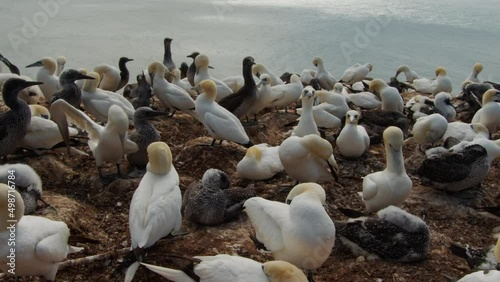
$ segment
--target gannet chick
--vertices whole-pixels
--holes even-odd
[[[26,66],[26,68],[35,67],[42,67],[38,71],[36,76],[36,80],[44,83],[39,86],[44,96],[46,101],[51,101],[53,94],[60,90],[61,86],[59,83],[59,77],[55,75],[56,69],[56,63],[51,57],[45,57],[40,60],[30,65]]]
[[[180,70],[176,69],[175,68],[172,72],[173,76],[172,83],[180,87],[186,91],[190,96],[194,98],[197,96],[197,92],[194,90],[192,90],[192,86],[191,85],[187,80],[188,79],[182,80],[181,79],[181,75]]]
[[[191,282],[198,281],[202,282],[217,281],[246,282],[250,281],[255,282],[306,282],[307,279],[301,270],[289,263],[284,261],[270,261],[263,264],[247,258],[223,254],[219,254],[215,256],[195,256],[185,268],[180,270],[167,268],[143,263],[148,269],[170,280],[177,282]]]
[[[422,145],[425,144],[432,144],[436,142],[442,138],[446,132],[448,126],[448,122],[445,117],[437,113],[418,118],[415,123],[413,127],[412,132],[413,136],[408,139],[405,142],[413,141],[414,143]]]
[[[128,269],[126,274],[125,281],[132,281],[133,277],[143,258],[144,250],[152,246],[160,239],[180,229],[182,221],[181,211],[182,199],[181,192],[179,186],[180,181],[178,173],[172,163],[172,154],[168,145],[163,142],[154,142],[149,145],[147,150],[149,159],[147,170],[134,194],[130,204],[129,223],[129,227],[131,238],[131,251],[133,251],[137,260]]]
[[[254,78],[253,79],[252,67],[255,63],[253,57],[248,56],[243,59],[243,75],[245,82],[244,86],[237,91],[221,99],[219,102],[220,105],[232,113],[238,118],[244,115],[248,115],[248,112],[255,102],[257,98],[257,87]]]
[[[466,79],[465,81],[469,81],[477,83],[481,82],[480,81],[478,77],[478,75],[483,69],[483,65],[480,63],[474,63],[472,71]]]
[[[42,182],[40,177],[32,167],[25,164],[17,163],[15,164],[8,164],[0,165],[0,183],[9,184],[9,180],[15,184],[15,188],[20,194],[23,200],[25,208],[23,213],[26,215],[33,213],[37,209],[39,199],[45,203],[42,199]]]
[[[170,38],[164,38],[164,42],[163,40],[164,46],[164,51],[163,64],[171,73],[175,68],[176,70],[176,66],[172,59],[171,46],[171,42],[174,40]]]
[[[426,94],[430,94],[435,95],[438,93],[443,92],[452,93],[452,84],[450,78],[446,74],[446,70],[442,67],[438,67],[435,71],[436,78],[434,80],[426,79],[428,78],[414,79],[413,86],[417,92]]]
[[[11,235],[8,228],[13,223],[7,223],[7,219],[12,220],[18,220],[14,230],[16,235],[15,242],[16,255],[15,266],[15,276],[42,276],[49,281],[54,281],[59,267],[59,263],[66,259],[67,255],[73,253],[81,251],[84,248],[78,248],[68,245],[68,239],[70,231],[65,223],[61,221],[53,221],[46,218],[35,216],[23,216],[25,208],[21,195],[17,191],[10,189],[6,184],[0,184],[0,239],[6,243]],[[0,268],[4,274],[9,274],[9,255],[12,247],[7,244],[0,244]],[[11,217],[8,208],[8,203],[11,199],[15,199],[15,206],[14,217]]]
[[[310,85],[310,81],[314,78],[315,78],[317,72],[315,71],[317,70],[305,69],[301,72],[300,76],[301,82],[303,85],[304,86]]]
[[[222,171],[215,169],[209,169],[204,174],[201,183],[195,182],[188,186],[184,193],[182,206],[183,214],[185,218],[195,223],[205,225],[217,225],[237,218],[243,209],[243,204],[245,200],[256,195],[255,191],[245,188],[230,188],[230,180],[228,175]]]
[[[500,238],[498,238],[496,244],[487,248],[476,248],[468,246],[467,244],[465,248],[455,243],[451,243],[449,248],[451,252],[455,255],[465,259],[470,269],[475,270],[498,270],[500,262]]]
[[[289,176],[298,181],[303,182],[319,182],[330,181],[334,179],[338,182],[338,166],[334,158],[332,145],[326,140],[315,134],[311,134],[303,137],[291,136],[283,141],[279,148],[279,157],[285,171]]]
[[[236,171],[237,170],[239,177],[252,180],[264,180],[269,179],[280,172],[284,170],[279,157],[279,146],[272,147],[265,143],[262,143],[248,148],[244,157],[237,165]]]
[[[121,95],[113,92],[104,90],[96,87],[99,83],[99,74],[95,72],[91,72],[87,75],[94,78],[94,80],[86,80],[86,81],[82,90],[82,100],[85,110],[103,123],[107,123],[108,119],[109,108],[113,105],[119,106],[126,114],[131,124],[135,109],[129,101]]]
[[[9,69],[9,71],[13,74],[21,75],[18,67],[10,62],[10,61],[1,54],[0,55],[0,61],[4,63]],[[0,67],[0,73],[1,71],[1,65]]]
[[[337,234],[343,244],[356,256],[366,256],[370,259],[379,259],[400,262],[413,262],[425,259],[429,252],[430,248],[430,235],[429,228],[423,220],[397,207],[391,205],[377,212],[377,217],[363,217],[352,219],[346,222],[335,222],[337,230]]]
[[[277,76],[268,69],[262,64],[255,64],[253,67],[253,73],[267,74],[269,76],[270,80],[270,86],[282,85],[284,83],[281,78]]]
[[[359,157],[369,148],[370,144],[370,140],[368,135],[364,127],[358,124],[359,119],[361,114],[356,111],[351,110],[346,113],[346,123],[344,127],[336,140],[336,144],[341,154],[345,157],[351,158],[355,158]]]
[[[215,102],[217,88],[215,84],[212,80],[204,80],[199,85],[203,91],[197,98],[195,102],[195,110],[197,115],[207,131],[214,139],[211,145],[214,145],[216,139],[232,141],[250,148],[253,145],[245,131],[239,119],[233,114]]]
[[[210,68],[208,56],[204,54],[200,54],[196,56],[194,60],[196,68],[196,72],[194,78],[194,85],[198,85],[204,80],[209,79],[213,80],[217,87],[217,95],[216,100],[217,102],[235,92],[230,88],[222,81],[213,77],[208,70]]]
[[[126,63],[134,60],[126,57],[120,57],[119,61],[120,79],[118,86],[113,90],[111,90],[115,92],[121,89],[127,85],[129,80],[130,74],[128,69],[127,68]]]
[[[376,79],[371,82],[369,88],[370,92],[376,91],[380,94],[382,102],[382,110],[395,111],[402,112],[404,107],[402,98],[400,94],[396,88],[388,86],[385,81],[380,79]]]
[[[59,99],[63,99],[75,108],[79,108],[82,102],[82,97],[81,90],[75,83],[76,80],[80,80],[85,79],[94,80],[94,77],[83,74],[75,69],[69,69],[62,72],[59,78],[59,82],[62,88],[62,89],[55,93],[54,94],[50,103],[52,103]]]
[[[256,240],[264,244],[267,250],[272,252],[274,259],[287,261],[298,267],[307,270],[309,281],[312,281],[312,271],[320,267],[329,256],[334,245],[335,239],[335,225],[325,210],[326,198],[325,189],[316,183],[304,183],[296,186],[291,190],[286,199],[286,204],[255,197],[249,199],[244,203],[245,210],[251,222],[256,234]]]
[[[186,91],[180,87],[167,81],[164,77],[165,74],[168,70],[162,63],[158,62],[154,62],[149,65],[148,69],[153,67],[154,71],[154,76],[152,87],[154,94],[166,107],[170,108],[174,111],[171,116],[177,111],[181,111],[195,118],[197,118],[195,111],[194,112],[195,104],[193,98]]]
[[[496,270],[492,270],[486,271],[480,270],[482,271],[477,271],[466,275],[457,281],[458,282],[495,282],[500,280],[500,271]]]
[[[27,81],[20,78],[11,78],[3,84],[2,91],[2,96],[4,104],[11,109],[10,110],[0,114],[0,132],[2,137],[0,140],[0,157],[5,157],[15,151],[18,145],[27,133],[31,118],[31,111],[28,105],[22,100],[18,98],[18,95],[22,89],[34,85],[38,85],[42,84],[41,82],[31,81]]]
[[[364,177],[362,186],[363,190],[361,194],[367,212],[374,212],[385,208],[390,205],[398,206],[404,202],[411,190],[412,186],[412,182],[406,173],[402,151],[403,143],[403,132],[397,127],[392,126],[385,129],[383,136],[385,145],[386,157],[386,168],[382,171],[372,173]]]
[[[407,82],[412,83],[413,83],[415,79],[419,79],[419,78],[418,74],[414,71],[410,70],[407,66],[403,65],[402,65],[398,67],[395,76],[396,79],[402,71],[405,75],[406,79]]]
[[[500,104],[494,101],[494,97],[499,91],[495,89],[490,89],[483,94],[482,101],[483,107],[476,112],[472,119],[471,123],[480,123],[485,126],[488,130],[490,134],[495,133],[497,127],[500,122]]]
[[[310,86],[308,86],[303,89],[301,96],[302,102],[302,113],[298,125],[293,129],[292,136],[303,137],[307,135],[312,134],[320,135],[315,122],[313,115],[313,105],[315,98],[315,90]]]
[[[484,136],[485,138],[489,138],[489,133],[488,129],[479,123],[468,124],[463,122],[458,121],[449,123],[446,131],[442,138],[443,142],[450,137],[455,138],[460,141],[473,141],[476,136]]]
[[[102,175],[101,169],[103,162],[107,161],[116,163],[117,175],[121,177],[120,163],[124,155],[136,152],[138,148],[137,144],[131,141],[127,138],[127,134],[129,123],[126,113],[117,105],[111,105],[109,108],[107,125],[103,127],[95,122],[86,115],[63,100],[58,100],[51,105],[50,113],[57,124],[65,142],[69,152],[69,144],[68,121],[72,123],[82,130],[88,131],[89,137],[88,145],[95,159],[101,181],[105,182],[109,181]]]
[[[271,87],[272,93],[271,91],[272,99],[271,107],[280,108],[286,107],[295,102],[300,98],[303,88],[303,86],[298,75],[294,74],[290,76],[290,83],[286,84],[278,85]]]
[[[93,71],[99,74],[99,79],[100,83],[98,84],[98,88],[109,91],[115,91],[120,83],[121,79],[120,72],[116,67],[106,64],[101,64],[95,67],[94,67]]]
[[[138,148],[137,152],[127,154],[127,159],[131,165],[135,168],[141,169],[145,169],[148,162],[147,148],[151,143],[155,142],[160,141],[160,133],[156,129],[149,121],[163,115],[169,114],[165,112],[155,111],[148,107],[140,107],[135,111],[133,120],[135,131],[129,135],[129,139],[133,142],[137,144]]]
[[[187,78],[192,87],[196,85],[195,82],[196,66],[195,61],[196,57],[201,53],[198,52],[194,52],[186,57],[190,58],[194,59],[193,60],[191,64],[189,66],[187,73]]]
[[[367,63],[366,64],[349,67],[344,73],[341,78],[339,82],[351,85],[357,82],[363,81],[368,74],[368,73],[372,71],[373,67],[371,64]]]
[[[337,81],[333,75],[328,72],[324,66],[323,61],[321,57],[316,57],[312,60],[313,65],[317,67],[316,73],[314,77],[318,79],[322,88],[326,90],[331,90],[333,89],[334,85]]]
[[[136,109],[140,107],[150,107],[151,103],[152,92],[152,88],[151,87],[146,80],[144,74],[140,74],[136,76],[137,83],[137,87],[132,91],[130,92],[134,92],[133,96],[136,96],[131,102],[134,108],[135,109]]]
[[[417,173],[422,179],[423,183],[430,183],[432,187],[442,190],[452,192],[456,192],[479,185],[487,175],[489,171],[490,165],[488,161],[488,155],[486,149],[479,145],[471,145],[458,152],[450,152],[434,157],[426,159],[418,169]]]

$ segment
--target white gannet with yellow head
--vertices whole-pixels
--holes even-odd
[[[355,65],[350,67],[346,70],[342,76],[340,81],[346,84],[351,85],[357,82],[360,82],[364,80],[368,74],[372,71],[373,67],[371,64],[367,63],[366,64],[360,65]]]
[[[442,67],[436,67],[435,72],[436,78],[434,79],[422,78],[414,80],[412,85],[416,91],[420,93],[436,95],[438,93],[443,92],[452,93],[452,84],[450,79],[447,75],[446,69]]]
[[[406,81],[410,83],[413,83],[415,79],[419,79],[419,78],[418,74],[414,71],[409,69],[409,67],[405,65],[398,66],[395,76],[396,79],[398,77],[400,73],[404,73],[406,78]]]
[[[448,120],[440,114],[436,113],[430,115],[421,117],[417,119],[413,127],[412,132],[412,137],[408,138],[405,142],[413,141],[414,143],[422,145],[427,144],[432,144],[436,142],[442,138],[446,132],[448,127]]]
[[[209,79],[213,81],[216,85],[217,89],[217,95],[215,101],[219,101],[223,98],[233,93],[233,90],[230,88],[222,81],[213,77],[209,72],[209,59],[207,55],[203,54],[199,54],[195,59],[196,71],[194,79],[195,86],[201,83],[201,81]]]
[[[120,71],[115,67],[108,64],[101,64],[93,68],[94,72],[99,74],[100,82],[98,85],[98,88],[109,91],[115,91],[120,83],[121,78],[120,73]]]
[[[402,112],[404,107],[403,100],[398,90],[395,88],[387,85],[386,82],[380,79],[376,79],[370,82],[369,91],[372,92],[377,91],[375,92],[379,93],[382,101],[382,110]]]
[[[311,134],[315,134],[319,136],[320,134],[317,128],[313,115],[313,105],[316,97],[315,94],[315,90],[310,86],[308,86],[303,89],[301,96],[302,102],[302,111],[300,119],[298,124],[293,130],[291,134],[293,136],[297,136],[302,137]]]
[[[279,157],[279,146],[270,146],[266,143],[262,143],[248,148],[244,157],[237,165],[236,171],[237,170],[239,177],[252,180],[264,180],[269,179],[280,172],[284,170]]]
[[[466,79],[465,81],[475,82],[476,83],[480,83],[480,81],[478,77],[479,73],[483,70],[483,65],[480,63],[474,63],[472,71]]]
[[[349,158],[358,158],[369,148],[370,144],[370,140],[368,135],[364,127],[358,124],[361,114],[354,110],[349,110],[346,115],[346,123],[344,127],[336,140],[337,147],[342,155]]]
[[[51,57],[45,57],[40,60],[30,65],[26,66],[26,68],[35,67],[41,67],[37,73],[36,78],[37,81],[44,82],[39,86],[44,96],[46,101],[52,101],[52,96],[57,92],[62,89],[61,85],[59,83],[59,77],[55,75],[56,69],[56,62]]]
[[[279,77],[274,74],[273,72],[268,69],[262,64],[256,64],[252,67],[252,71],[254,74],[259,73],[262,75],[262,74],[266,74],[269,76],[270,80],[270,86],[273,86],[280,85],[284,84],[283,80]]]
[[[295,102],[299,99],[303,89],[303,85],[302,84],[299,76],[293,73],[290,78],[290,83],[286,84],[282,84],[271,87],[272,91],[271,96],[272,94],[272,102],[270,107],[280,108],[289,106],[290,104]]]
[[[494,100],[495,95],[499,95],[499,91],[495,89],[491,89],[486,91],[483,95],[482,100],[482,108],[477,111],[473,117],[471,123],[480,123],[488,129],[490,134],[495,133],[498,125],[500,121],[500,104]]]

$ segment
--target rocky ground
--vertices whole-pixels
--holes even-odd
[[[71,260],[79,258],[108,253],[107,258],[68,266],[58,272],[57,281],[123,281],[124,274],[113,275],[114,270],[118,267],[130,242],[128,223],[129,203],[141,179],[120,179],[104,187],[98,179],[95,161],[91,156],[70,156],[57,152],[48,152],[38,157],[22,157],[10,160],[29,164],[39,173],[43,181],[45,200],[57,209],[57,213],[50,209],[38,210],[39,215],[65,221],[79,241],[83,238],[95,240],[90,242],[73,242],[80,247],[84,247],[84,251],[70,256]],[[492,232],[499,232],[500,221],[476,210],[472,207],[498,205],[500,167],[498,159],[493,165],[487,178],[479,189],[474,189],[456,194],[447,194],[422,185],[417,177],[411,174],[414,185],[410,196],[401,208],[424,219],[431,230],[431,250],[427,259],[421,262],[408,264],[365,260],[354,257],[337,243],[330,257],[316,273],[316,281],[451,281],[470,272],[465,261],[451,254],[448,249],[450,242],[483,247],[492,245],[496,240],[492,236]],[[254,189],[260,197],[283,202],[287,194],[278,192],[278,187],[295,182],[283,173],[268,181],[253,182],[240,179],[236,174],[236,165],[245,153],[245,148],[227,141],[219,146],[198,146],[211,143],[202,125],[186,115],[178,114],[155,123],[163,139],[170,147],[174,157],[173,163],[181,177],[181,190],[185,189],[190,183],[200,180],[204,172],[210,168],[221,169],[231,176],[232,185]],[[190,233],[185,236],[161,240],[151,250],[145,262],[166,266],[170,263],[163,255],[174,254],[186,256],[226,254],[235,254],[261,261],[271,260],[272,256],[257,252],[249,236],[253,231],[246,215],[242,214],[236,221],[213,227],[199,226],[184,221],[182,228]],[[362,176],[383,169],[385,162],[383,144],[372,145],[367,155],[355,161],[340,158],[337,149],[334,153],[341,171],[340,183],[323,183],[327,193],[328,211],[334,221],[344,221],[348,220],[335,207],[342,207],[363,210],[364,206],[357,193],[362,190]],[[289,130],[285,125],[297,118],[296,114],[269,112],[259,117],[259,125],[246,128],[250,138],[255,144],[265,142],[271,145],[279,145],[285,138],[284,133]],[[414,145],[404,147],[404,153],[409,173],[417,167],[421,154]],[[133,281],[166,281],[158,275],[140,267]],[[109,175],[115,172],[114,164],[107,164],[103,169]],[[43,281],[38,278],[24,277],[19,281]],[[88,146],[82,145],[77,148],[90,154]],[[128,167],[124,159],[122,167]],[[335,132],[327,132],[331,137]]]

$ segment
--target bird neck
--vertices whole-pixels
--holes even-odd
[[[119,64],[119,68],[121,73],[120,74],[121,77],[128,76],[129,74],[129,72],[126,66],[127,61],[120,61]]]
[[[386,154],[386,170],[391,172],[393,173],[400,174],[406,172],[405,169],[404,164],[404,160],[402,152],[402,147],[400,148],[396,151],[391,148],[390,145],[386,144],[385,148]]]
[[[93,93],[95,92],[97,88],[98,82],[97,80],[85,80],[85,82],[82,88],[83,91],[86,92]]]
[[[20,91],[18,91],[14,93],[11,93],[11,95],[7,95],[3,94],[3,98],[5,105],[7,105],[10,109],[14,111],[18,111],[22,109],[27,109],[31,114],[29,107],[26,102],[18,98],[18,95]]]
[[[164,60],[171,60],[171,43],[169,42],[164,44]]]
[[[252,66],[243,66],[243,70],[244,84],[245,87],[255,87],[256,85],[254,79],[253,80]]]

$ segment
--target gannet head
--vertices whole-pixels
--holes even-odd
[[[386,147],[390,147],[393,151],[398,151],[402,148],[403,144],[403,133],[401,129],[397,127],[393,126],[389,126],[383,133],[383,137]]]
[[[447,73],[444,67],[437,67],[435,70],[435,75],[438,76],[445,76]]]
[[[214,188],[218,190],[220,189],[223,190],[230,188],[230,180],[227,174],[224,172],[220,170],[216,169],[208,169],[204,174],[202,178],[202,181],[204,188]]]
[[[32,105],[29,105],[31,111],[31,115],[47,119],[50,119],[50,114],[49,110],[45,107],[40,105],[34,104],[30,104]]]
[[[294,265],[288,262],[282,261],[270,261],[263,264],[262,267],[263,272],[268,276],[271,282],[280,282],[301,281],[306,281],[307,279],[302,270],[301,270]]]
[[[494,96],[498,94],[496,93],[499,93],[499,91],[495,89],[489,89],[483,94],[482,101],[483,107],[488,103],[494,100]]]
[[[217,90],[216,85],[212,80],[208,79],[200,82],[199,86],[203,89],[203,93],[204,92],[206,97],[213,101],[216,99],[217,94]]]
[[[170,170],[172,166],[172,155],[171,151],[169,147],[166,143],[162,142],[154,142],[149,145],[147,149],[149,162],[147,166],[147,171],[157,174],[167,174]]]
[[[315,134],[311,134],[305,136],[300,139],[300,143],[306,148],[309,150],[308,151],[322,159],[327,160],[332,156],[333,152],[333,148],[331,144],[331,143],[326,140]]]
[[[402,72],[408,72],[409,70],[408,66],[404,65],[402,65],[397,68],[396,77]]]
[[[21,196],[15,188],[11,189],[5,183],[0,183],[0,226],[4,231],[7,225],[7,220],[15,220],[19,221],[22,217],[25,209],[23,200]]]
[[[360,113],[358,111],[354,110],[349,110],[346,114],[346,123],[354,124],[358,124],[359,119],[360,117]]]
[[[60,65],[65,65],[66,61],[66,58],[63,56],[58,56],[56,60],[57,60],[57,64]]]
[[[257,146],[253,146],[249,148],[248,148],[245,155],[246,157],[254,159],[257,161],[260,161],[262,157],[262,150]]]
[[[468,85],[475,83],[469,80],[464,80],[466,81],[462,82],[461,87],[462,91],[466,91],[465,90]]]
[[[89,79],[86,79],[84,84],[82,88],[83,91],[88,92],[94,92],[99,84],[100,80],[100,75],[96,72],[89,72],[91,73],[87,73],[87,76],[94,78],[93,80]]]
[[[178,69],[174,69],[172,72],[172,73],[174,77],[174,81],[176,81],[180,80],[181,74],[180,70]]]
[[[475,63],[473,67],[474,72],[477,74],[479,74],[483,69],[483,65],[480,63]]]
[[[35,67],[42,67],[47,69],[48,71],[49,69],[49,74],[53,75],[56,70],[56,61],[50,57],[43,57],[42,59],[38,61],[27,66],[26,67],[26,68]]]
[[[302,99],[302,101],[308,101],[314,98],[315,98],[315,92],[316,92],[314,88],[310,86],[306,86],[302,91],[301,97]]]
[[[255,76],[257,73],[262,74],[262,72],[264,68],[265,67],[261,64],[256,64],[252,66],[252,72]]]
[[[319,66],[317,65],[323,65],[323,62],[321,57],[318,56],[314,58],[312,62],[313,65],[317,67]]]
[[[436,105],[442,103],[447,105],[452,106],[451,101],[452,98],[450,94],[446,92],[441,92],[436,95],[434,100]]]
[[[194,60],[200,53],[195,51],[196,52],[193,52],[189,55],[185,57],[192,58]]]
[[[370,82],[369,89],[370,92],[374,92],[375,91],[380,92],[381,90],[382,89],[387,86],[386,82],[380,79],[375,79]]]
[[[209,59],[207,55],[203,54],[199,54],[195,59],[195,64],[197,68],[206,67],[208,67],[209,63]]]
[[[289,193],[286,199],[286,203],[289,204],[293,201],[294,198],[302,194],[308,193],[308,195],[311,195],[316,198],[320,200],[321,204],[324,205],[326,204],[326,193],[324,189],[319,184],[311,182],[307,182],[309,183],[304,183],[296,185]]]
[[[333,88],[334,92],[338,93],[342,93],[343,89],[343,87],[342,83],[337,83],[339,82],[335,83]]]
[[[301,83],[300,77],[296,74],[292,74],[290,78],[290,83]]]

